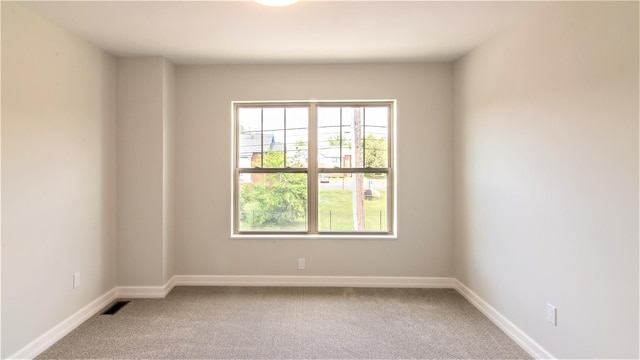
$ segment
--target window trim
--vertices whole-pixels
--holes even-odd
[[[291,239],[326,238],[356,238],[379,239],[397,239],[397,224],[396,219],[397,207],[396,196],[397,192],[396,183],[396,144],[395,140],[397,111],[397,100],[333,100],[325,101],[321,100],[263,101],[231,101],[232,141],[231,182],[232,189],[231,208],[231,239],[273,239],[284,238]],[[389,107],[389,116],[387,122],[387,168],[318,168],[318,107],[377,107]],[[237,110],[241,108],[267,108],[308,107],[308,125],[307,168],[239,168],[240,155],[239,146],[240,123]],[[318,231],[318,198],[319,194],[318,183],[318,177],[320,173],[346,173],[385,173],[387,177],[387,231]],[[239,180],[242,173],[307,173],[307,231],[239,231],[240,222],[238,208],[240,202]]]

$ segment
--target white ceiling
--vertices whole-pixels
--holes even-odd
[[[303,0],[293,6],[280,8],[267,7],[248,1],[49,1],[22,2],[24,6],[103,48],[114,55],[125,56],[164,56],[178,64],[197,63],[299,63],[453,61],[505,28],[517,22],[540,6],[543,2],[503,1],[342,1]]]

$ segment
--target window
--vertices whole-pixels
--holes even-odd
[[[391,234],[393,227],[393,129],[394,101],[368,101],[364,102],[342,102],[234,103],[234,203],[233,228],[235,234]]]

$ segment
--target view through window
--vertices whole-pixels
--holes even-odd
[[[235,135],[234,214],[234,233],[299,233],[310,234],[333,233],[391,233],[393,218],[392,210],[393,190],[392,143],[393,101],[370,101],[365,102],[315,103],[234,103]]]

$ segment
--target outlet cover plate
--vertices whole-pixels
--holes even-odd
[[[73,287],[74,289],[79,287],[80,285],[80,272],[75,272],[73,275]]]
[[[557,326],[557,308],[554,306],[548,303],[547,304],[547,320],[555,326]]]

